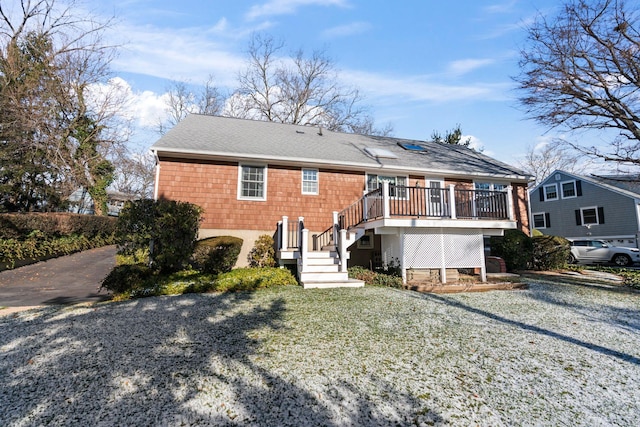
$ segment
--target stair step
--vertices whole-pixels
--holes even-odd
[[[340,265],[336,263],[331,264],[306,264],[304,272],[307,273],[335,273],[339,272]]]
[[[299,278],[302,283],[311,282],[309,281],[318,282],[339,282],[348,280],[348,272],[306,272],[306,271],[299,274]]]
[[[352,287],[364,287],[364,281],[352,279],[342,281],[336,281],[328,282],[324,281],[320,282],[316,281],[307,281],[303,282],[303,289],[320,288],[329,288]]]

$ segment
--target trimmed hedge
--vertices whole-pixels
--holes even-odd
[[[110,217],[85,215],[69,213],[21,213],[19,214],[0,214],[0,270],[13,268],[17,265],[24,265],[35,262],[115,243],[114,231],[117,220]]]
[[[197,241],[192,258],[194,264],[194,268],[203,272],[213,274],[218,274],[228,272],[232,270],[236,263],[243,243],[243,239],[232,236],[222,236],[204,239]]]
[[[249,268],[237,269],[217,276],[193,270],[185,270],[169,274],[162,274],[143,265],[123,265],[115,268],[102,283],[102,287],[113,292],[115,299],[120,300],[150,296],[171,295],[190,293],[215,292],[249,291],[276,286],[297,285],[297,281],[289,270],[276,268]]]
[[[82,235],[89,238],[112,235],[115,231],[117,219],[113,217],[86,215],[70,213],[14,213],[10,214],[0,214],[0,240],[16,239],[25,241],[33,231],[40,231],[46,238],[76,235]]]

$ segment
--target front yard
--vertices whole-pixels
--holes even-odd
[[[293,425],[494,425],[640,425],[640,295],[602,287],[533,283],[527,290],[445,295],[433,295],[383,288],[306,290],[296,287],[276,287],[252,293],[185,295],[59,309],[49,308],[0,318],[0,425]]]

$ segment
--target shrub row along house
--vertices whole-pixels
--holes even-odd
[[[245,239],[241,261],[257,237],[266,233],[275,237],[279,262],[296,264],[299,279],[305,287],[353,286],[362,284],[347,280],[347,265],[361,265],[367,267],[399,266],[405,281],[434,278],[444,283],[461,269],[485,277],[485,237],[500,235],[507,229],[520,229],[529,232],[527,183],[531,180],[525,173],[466,147],[395,138],[331,132],[323,128],[190,114],[151,147],[158,159],[154,197],[193,202],[205,210],[199,238],[222,235],[232,235]]]
[[[638,247],[638,235],[640,231],[640,186],[637,175],[583,176],[559,170],[556,170],[537,186],[531,190],[531,207],[533,227],[545,234],[563,236],[570,240],[581,239],[593,239],[604,240],[617,246]]]

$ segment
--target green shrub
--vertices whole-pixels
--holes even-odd
[[[252,291],[258,289],[276,286],[293,285],[297,285],[297,281],[289,270],[281,268],[239,268],[218,276],[215,285],[215,290],[220,291]]]
[[[249,266],[252,267],[273,267],[276,265],[275,258],[274,239],[270,236],[265,234],[260,236],[255,242],[248,256]]]
[[[157,201],[145,199],[127,203],[120,212],[116,229],[116,234],[119,245],[119,254],[130,255],[141,249],[149,248],[150,258],[150,264],[153,268],[162,272],[174,272],[179,270],[187,264],[193,252],[202,211],[200,207],[187,202],[172,201],[162,199]]]
[[[393,274],[388,274],[375,272],[360,266],[353,266],[348,269],[348,274],[350,278],[364,281],[367,286],[382,286],[396,288],[403,288],[402,278],[400,276]]]
[[[527,269],[531,266],[533,255],[533,240],[523,232],[519,230],[505,230],[504,236],[498,237],[491,237],[491,253],[496,256],[501,257],[505,262],[508,271]]]
[[[135,265],[124,265],[116,266],[107,276],[102,282],[101,287],[116,294],[130,293],[134,291],[148,287],[149,281],[155,273],[147,266],[137,264]]]
[[[566,266],[566,260],[570,252],[570,245],[568,240],[562,237],[556,236],[547,236],[543,235],[533,237],[533,268],[536,270],[551,270],[560,269]]]
[[[232,270],[236,263],[243,243],[242,239],[231,236],[223,236],[204,239],[196,242],[196,244],[192,259],[196,269],[206,273],[217,274],[228,272]]]

